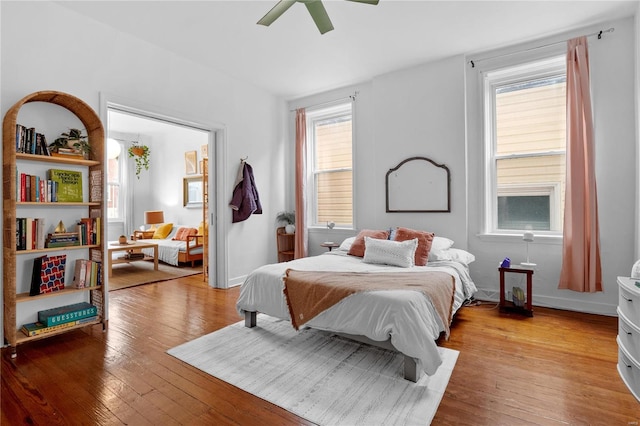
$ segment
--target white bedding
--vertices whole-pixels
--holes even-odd
[[[375,341],[385,341],[390,339],[394,347],[404,354],[418,360],[418,367],[431,376],[442,362],[435,341],[445,328],[427,297],[421,291],[399,290],[365,292],[353,294],[309,321],[306,325],[313,328],[356,335],[363,335]],[[361,258],[348,255],[346,251],[338,250],[316,256],[263,266],[250,273],[242,286],[236,306],[241,316],[246,311],[255,311],[283,319],[290,319],[283,291],[283,277],[287,269],[314,271],[358,272],[404,272],[441,271],[450,273],[455,278],[455,296],[453,308],[455,312],[467,298],[471,297],[477,290],[469,275],[467,266],[457,262],[447,261],[429,262],[427,266],[407,268],[364,263]]]

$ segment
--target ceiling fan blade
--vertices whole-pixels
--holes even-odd
[[[258,24],[268,26],[270,25],[278,18],[296,2],[296,0],[281,0],[263,17],[256,23]]]
[[[334,29],[329,17],[324,6],[320,0],[305,2],[305,5],[307,8],[317,27],[321,34],[323,34]]]
[[[346,0],[349,1],[368,4],[374,5],[377,5],[379,2],[379,0]]]

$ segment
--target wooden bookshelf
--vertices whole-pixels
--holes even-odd
[[[29,250],[16,250],[16,218],[20,217],[17,212],[24,208],[42,208],[52,213],[57,209],[77,209],[78,217],[106,217],[103,193],[104,171],[104,149],[105,135],[104,128],[98,116],[90,106],[83,101],[71,95],[56,91],[39,91],[26,96],[13,105],[6,113],[3,123],[3,284],[4,336],[12,351],[11,357],[15,357],[17,353],[17,345],[31,340],[40,339],[94,324],[100,324],[107,329],[105,286],[98,286],[79,289],[73,288],[37,296],[28,296],[28,293],[17,293],[17,255],[52,252],[64,252],[70,250],[86,250],[88,258],[97,261],[104,261],[104,241],[100,244]],[[92,148],[91,159],[28,154],[16,152],[16,128],[19,111],[24,105],[31,102],[41,102],[54,104],[67,109],[82,122]],[[57,165],[69,165],[83,168],[83,182],[88,184],[90,201],[71,203],[21,202],[17,201],[16,181],[17,177],[17,160],[37,166],[41,164],[44,172],[46,166]],[[60,298],[60,305],[65,305],[64,296],[83,292],[87,294],[87,299],[98,308],[98,319],[69,328],[35,336],[28,337],[19,330],[22,324],[17,324],[17,309],[36,310],[27,302],[52,298]],[[99,233],[101,237],[105,235],[105,221],[101,219]],[[67,264],[67,278],[73,265]],[[104,266],[101,281],[104,282]]]

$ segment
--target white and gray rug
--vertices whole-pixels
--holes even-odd
[[[456,362],[459,352],[451,349],[439,348],[444,361],[435,375],[422,377],[417,384],[403,379],[403,357],[399,354],[331,335],[317,330],[306,329],[296,332],[288,321],[283,321],[259,314],[257,328],[246,328],[243,321],[168,350],[169,354],[207,373],[283,408],[303,418],[321,425],[428,425],[434,417]]]

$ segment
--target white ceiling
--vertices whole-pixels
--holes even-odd
[[[246,1],[210,1],[92,1],[58,2],[64,6],[125,32],[246,82],[251,83],[288,100],[369,80],[375,76],[411,66],[455,55],[481,51],[530,40],[610,20],[633,15],[638,6],[638,0],[614,1],[417,1],[382,0],[375,6],[342,0],[323,0],[335,29],[323,35],[319,33],[303,4],[295,4],[269,27],[257,25],[257,21],[276,4],[278,0]]]

